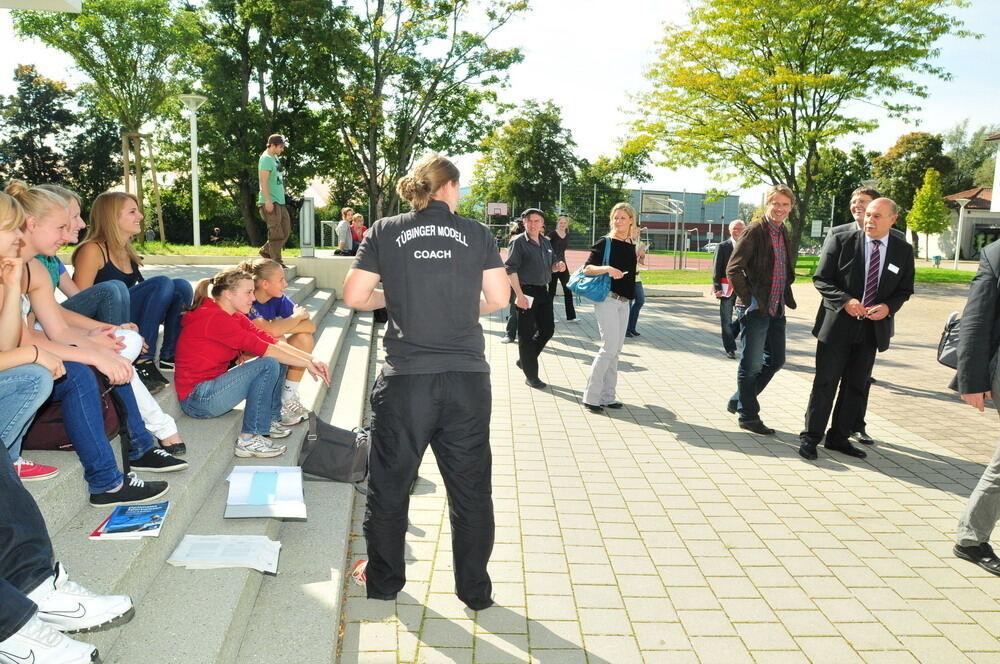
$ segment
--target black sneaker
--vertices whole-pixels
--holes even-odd
[[[158,448],[151,448],[140,458],[130,462],[131,468],[151,472],[171,472],[183,470],[188,467],[188,463],[184,460],[178,459],[162,449]]]
[[[94,507],[103,507],[150,502],[166,494],[168,490],[168,484],[163,481],[144,482],[133,473],[129,473],[120,489],[115,492],[105,492],[90,495],[90,505]]]
[[[155,394],[171,383],[159,372],[153,362],[149,362],[137,363],[134,366],[134,370],[144,385],[151,394]]]
[[[175,369],[175,358],[171,357],[165,357],[161,356],[158,365],[161,370],[171,371]]]

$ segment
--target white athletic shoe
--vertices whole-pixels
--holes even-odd
[[[288,437],[293,432],[289,427],[285,426],[279,421],[272,422],[272,424],[267,437],[274,439],[278,439]]]
[[[59,632],[49,623],[39,619],[36,614],[24,626],[10,637],[0,643],[0,664],[88,664],[99,661],[98,649],[92,645],[77,641]]]
[[[260,435],[256,435],[246,440],[237,438],[234,451],[235,456],[243,458],[255,457],[260,458],[272,458],[284,454],[286,450],[286,446],[273,444],[268,438]]]
[[[292,399],[282,405],[280,413],[281,415],[279,422],[282,426],[287,427],[293,426],[308,418],[310,411],[296,399]]]
[[[69,580],[61,563],[56,563],[56,575],[47,579],[27,597],[38,606],[37,617],[62,632],[73,633],[93,631],[130,621],[134,613],[132,601],[128,596],[118,595],[99,595]]]

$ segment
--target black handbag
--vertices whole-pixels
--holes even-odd
[[[937,353],[937,358],[938,362],[953,369],[957,369],[959,336],[961,319],[959,317],[959,313],[956,311],[951,314],[946,322],[939,341]]]
[[[370,450],[369,429],[358,427],[352,430],[348,430],[331,425],[317,418],[313,412],[309,414],[309,430],[299,455],[299,465],[305,473],[347,483],[361,483],[368,477],[368,459]]]

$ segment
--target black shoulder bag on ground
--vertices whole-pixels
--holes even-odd
[[[309,430],[299,455],[299,464],[305,473],[347,483],[362,483],[368,477],[368,461],[370,446],[368,429],[358,427],[352,430],[343,429],[324,422],[310,412],[309,421]]]

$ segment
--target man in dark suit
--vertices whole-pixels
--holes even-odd
[[[728,285],[729,281],[726,275],[726,268],[735,246],[745,229],[745,223],[740,220],[734,220],[729,224],[730,238],[720,243],[717,248],[713,263],[713,294],[719,299],[722,336],[724,351],[730,359],[735,359],[736,339],[739,333],[739,321],[733,321],[733,311],[736,298],[735,291],[731,288],[723,289],[723,283]],[[729,290],[727,295],[724,290]]]
[[[958,390],[963,400],[983,413],[986,399],[992,399],[994,407],[1000,407],[1000,385],[996,362],[996,350],[1000,345],[1000,242],[993,242],[982,249],[979,270],[971,285],[967,302],[961,321],[959,336],[957,374],[952,387]],[[1000,445],[969,498],[967,507],[958,524],[957,541],[953,550],[956,556],[976,564],[990,573],[1000,576],[1000,560],[989,545],[989,539],[1000,515]]]
[[[830,233],[851,232],[858,229],[863,231],[865,212],[868,206],[872,201],[881,197],[880,193],[872,187],[861,186],[853,191],[849,204],[849,209],[855,221],[839,225],[831,228]],[[871,385],[875,380],[869,375],[866,381],[865,392],[862,406],[859,408],[855,424],[852,428],[853,433],[851,437],[854,441],[868,445],[874,444],[874,440],[867,434],[865,417]],[[893,227],[890,232],[905,241],[905,233]],[[817,323],[825,310],[821,307],[818,313]],[[843,381],[840,387],[843,388]]]
[[[896,204],[888,198],[878,198],[866,207],[864,229],[849,229],[828,235],[813,280],[823,298],[813,331],[818,340],[814,380],[805,419],[805,429],[800,435],[799,455],[808,460],[817,459],[816,447],[822,439],[832,408],[833,414],[830,428],[826,433],[826,448],[864,459],[866,453],[849,442],[859,410],[864,407],[867,379],[871,372],[876,353],[888,349],[894,330],[893,316],[913,293],[914,261],[912,246],[889,231],[897,218]],[[834,408],[834,400],[839,384],[841,389]]]

